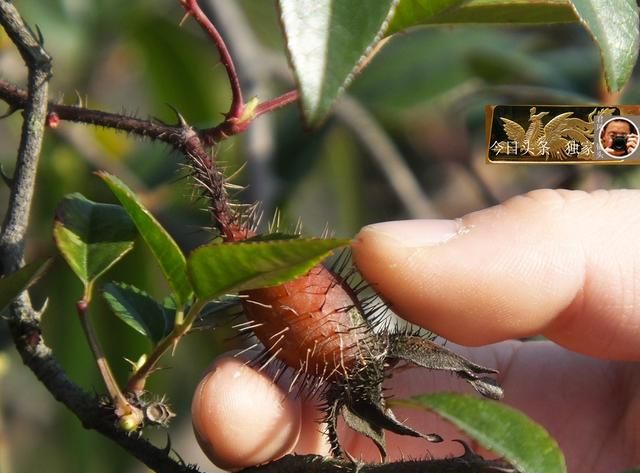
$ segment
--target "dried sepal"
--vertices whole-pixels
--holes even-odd
[[[453,372],[460,377],[471,384],[477,392],[488,398],[499,400],[503,398],[503,391],[494,379],[480,375],[485,374],[494,374],[498,371],[473,363],[463,357],[423,337],[401,334],[390,334],[388,338],[388,358],[408,361],[422,367],[435,370],[441,370]]]

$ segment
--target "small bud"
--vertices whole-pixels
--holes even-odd
[[[119,427],[123,430],[127,432],[133,432],[139,429],[142,425],[142,415],[138,412],[133,412],[123,416],[119,420]]]
[[[53,112],[52,112],[47,115],[46,120],[46,126],[53,129],[57,128],[59,125],[61,120],[57,113]]]
[[[133,364],[133,371],[135,372],[139,371],[141,367],[145,364],[147,360],[147,356],[146,354],[142,354],[139,358],[138,361]]]
[[[254,97],[248,101],[245,105],[240,116],[237,121],[238,124],[242,124],[247,122],[251,122],[255,117],[255,112],[259,102],[258,97]]]

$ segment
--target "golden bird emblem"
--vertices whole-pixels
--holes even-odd
[[[507,142],[499,142],[493,148],[496,154],[508,154],[526,156],[539,157],[555,161],[569,159],[590,159],[593,153],[596,117],[610,117],[615,110],[611,108],[603,109],[594,108],[585,121],[573,116],[573,112],[564,112],[554,117],[544,125],[543,118],[547,116],[550,112],[537,112],[536,107],[531,107],[528,128],[526,129],[514,121],[503,117],[499,118],[503,123],[503,128],[508,138]]]

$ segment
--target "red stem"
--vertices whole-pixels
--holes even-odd
[[[230,136],[234,136],[243,132],[247,129],[254,119],[263,114],[280,108],[298,100],[298,90],[293,90],[275,98],[259,104],[256,108],[252,116],[248,117],[242,121],[234,120],[226,120],[220,124],[214,127],[206,129],[200,131],[200,134],[203,139],[205,145],[210,146],[222,141]]]
[[[221,61],[224,66],[228,76],[232,93],[232,103],[228,114],[226,115],[227,119],[236,119],[240,117],[244,108],[240,82],[231,56],[222,37],[213,24],[199,6],[197,0],[179,0],[187,14],[194,17],[195,19],[210,37],[219,52]]]
[[[280,96],[265,102],[259,104],[256,109],[255,114],[255,118],[265,113],[278,109],[298,100],[299,95],[297,90],[292,90]]]

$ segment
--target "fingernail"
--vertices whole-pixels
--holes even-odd
[[[415,220],[397,221],[378,223],[366,226],[361,231],[361,233],[370,232],[380,234],[395,241],[399,244],[406,247],[431,246],[439,245],[445,243],[464,232],[464,227],[461,220],[429,219]]]

